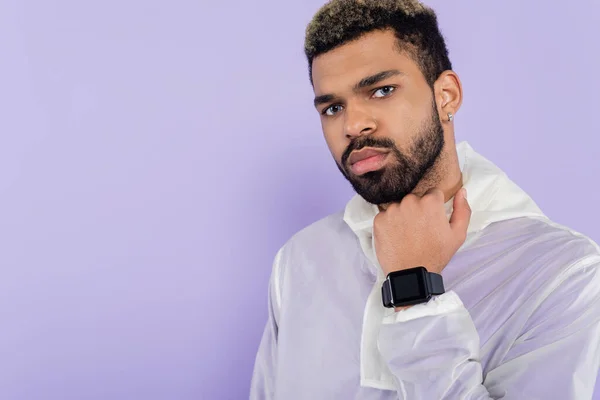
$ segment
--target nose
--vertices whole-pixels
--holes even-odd
[[[350,139],[373,133],[376,128],[376,123],[373,117],[365,110],[355,106],[351,108],[348,106],[344,114],[345,119],[344,126],[344,133],[346,138]]]

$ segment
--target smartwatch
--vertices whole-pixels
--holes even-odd
[[[442,276],[440,274],[429,272],[423,266],[394,272],[387,275],[382,287],[382,295],[383,305],[388,308],[407,306],[428,302],[432,296],[445,293]]]

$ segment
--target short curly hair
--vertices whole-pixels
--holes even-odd
[[[426,80],[431,87],[443,71],[452,69],[452,65],[449,59],[447,46],[438,26],[437,16],[434,11],[417,0],[332,0],[320,8],[306,28],[304,51],[308,60],[309,76],[312,85],[312,65],[314,58],[346,43],[357,39],[367,33],[378,30],[384,31],[389,29],[393,30],[398,41],[398,49],[406,54],[414,60],[420,68]]]

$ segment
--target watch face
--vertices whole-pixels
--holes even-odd
[[[421,267],[408,270],[394,272],[389,275],[394,303],[406,302],[423,299],[427,296],[425,282],[425,268]]]

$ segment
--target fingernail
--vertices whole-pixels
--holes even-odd
[[[466,188],[462,188],[462,193],[465,200],[467,200],[467,192]]]

